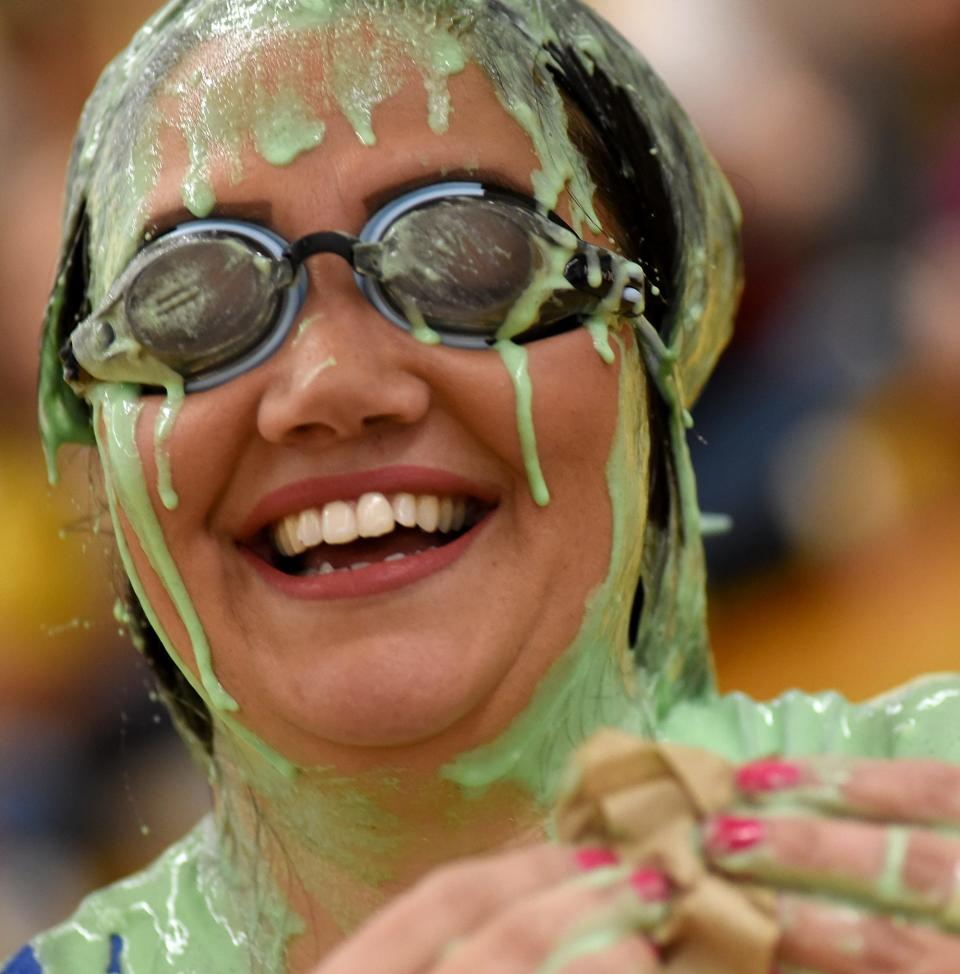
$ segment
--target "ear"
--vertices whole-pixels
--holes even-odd
[[[87,291],[89,254],[88,249],[89,224],[86,214],[85,200],[80,200],[70,220],[65,234],[61,260],[46,310],[41,338],[38,401],[39,424],[51,483],[57,482],[56,456],[60,446],[69,443],[91,446],[95,444],[90,408],[70,387],[65,380],[61,348],[78,322],[88,313]]]

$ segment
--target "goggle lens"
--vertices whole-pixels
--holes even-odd
[[[535,242],[534,230],[523,211],[494,202],[466,199],[438,203],[401,217],[383,236],[380,270],[380,285],[397,312],[406,315],[411,302],[430,326],[439,330],[490,338],[536,275],[543,261]]]
[[[168,250],[145,264],[126,292],[124,307],[132,335],[150,354],[185,377],[195,376],[241,356],[260,343],[274,326],[279,296],[272,283],[271,261],[252,250],[248,242],[228,237],[208,235],[194,239],[184,238],[176,248]]]

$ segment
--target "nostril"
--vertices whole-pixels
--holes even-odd
[[[403,423],[403,418],[399,415],[382,414],[363,417],[362,424],[364,430],[368,431],[377,432],[383,427],[393,423]]]

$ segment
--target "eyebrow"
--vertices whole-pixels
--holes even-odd
[[[478,182],[524,195],[530,195],[530,186],[501,170],[486,168],[461,167],[424,173],[377,190],[362,199],[367,219],[386,204],[404,193],[435,183],[461,181]],[[217,203],[204,219],[235,219],[253,222],[272,229],[272,204],[268,199]],[[178,225],[200,219],[183,204],[151,215],[145,227],[145,239],[151,239]]]
[[[267,200],[250,200],[233,202],[217,203],[204,219],[235,219],[247,221],[270,227],[272,219],[272,203]],[[151,214],[146,224],[145,233],[148,240],[180,224],[200,219],[183,205]]]
[[[523,195],[530,195],[531,191],[530,187],[514,177],[500,170],[475,167],[460,167],[440,170],[421,174],[411,179],[401,181],[379,190],[363,198],[363,202],[368,218],[387,203],[405,193],[436,183],[461,181],[476,182],[508,190]]]

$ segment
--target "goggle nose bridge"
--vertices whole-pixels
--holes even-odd
[[[302,265],[309,257],[321,254],[333,254],[342,258],[353,268],[355,268],[354,252],[359,239],[338,231],[323,231],[306,235],[293,243],[284,251],[283,259],[289,263],[294,278]]]

